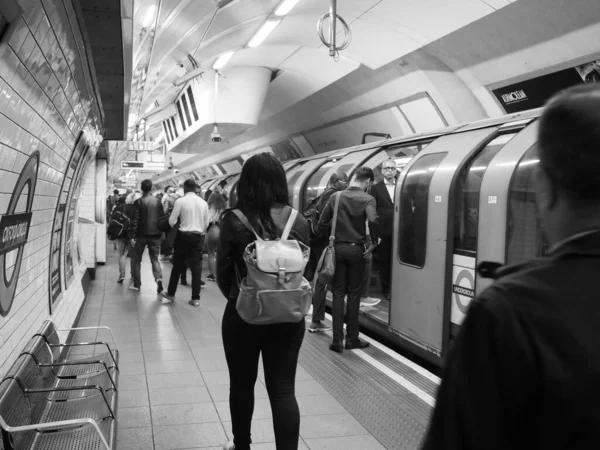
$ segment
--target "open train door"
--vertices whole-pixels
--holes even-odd
[[[407,342],[407,346],[429,361],[439,364],[448,343],[451,306],[445,293],[447,273],[453,263],[448,246],[452,194],[455,176],[469,157],[495,134],[499,127],[493,126],[444,136],[432,143],[415,157],[401,174],[397,184],[396,198],[400,198],[400,205],[396,206],[393,267],[392,272],[392,301],[390,307],[390,330]]]

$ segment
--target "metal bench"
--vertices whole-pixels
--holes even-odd
[[[61,344],[55,326],[49,321],[45,321],[40,331],[34,335],[0,384],[0,421],[3,450],[53,450],[111,450],[116,442],[116,420],[118,373],[118,349],[103,342]],[[76,359],[61,351],[77,346],[87,346],[103,348],[104,352],[91,357]]]

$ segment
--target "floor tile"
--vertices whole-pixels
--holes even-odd
[[[162,426],[154,428],[155,436],[155,450],[184,449],[196,447],[218,446],[226,443],[226,436],[222,424],[218,423],[190,424],[184,425]]]
[[[152,428],[148,427],[144,427],[142,428],[131,428],[119,429],[117,436],[117,448],[125,450],[147,450],[153,448],[153,441]]]
[[[323,395],[319,396],[315,396],[297,397],[301,415],[303,416],[347,413],[347,411],[332,395]]]
[[[368,434],[366,429],[347,412],[342,414],[319,415],[311,416],[304,416],[301,421],[300,433],[303,439],[349,436],[355,435]]]
[[[268,399],[256,399],[254,409],[253,415],[253,419],[267,419],[272,418],[272,415],[270,403]],[[218,401],[220,402],[215,402],[215,406],[219,415],[221,421],[226,422],[230,422],[231,418],[229,405],[229,401]]]
[[[193,355],[189,349],[180,349],[176,350],[147,351],[144,352],[144,359],[146,362],[165,361],[174,361],[193,360]]]
[[[118,430],[129,428],[149,427],[152,425],[150,417],[150,407],[134,407],[130,408],[126,407],[119,407],[117,414]]]
[[[159,389],[150,391],[150,399],[152,406],[159,405],[195,403],[211,402],[211,398],[206,387],[187,387],[185,388],[181,388]]]
[[[146,371],[143,362],[135,362],[129,361],[125,362],[121,360],[119,363],[119,371],[121,375],[145,375]]]
[[[359,435],[361,436],[341,437],[314,439],[306,439],[307,444],[311,450],[368,450],[385,450],[385,447],[380,444],[373,436],[369,435]]]
[[[119,392],[118,403],[120,408],[138,407],[145,406],[149,406],[148,391],[146,390],[132,390],[128,391],[123,391]]]
[[[166,350],[189,349],[187,341],[183,340],[169,340],[167,341],[147,341],[142,343],[144,352],[162,351]]]
[[[194,387],[199,387],[205,385],[202,375],[198,372],[192,372],[190,373],[176,373],[154,374],[148,374],[147,378],[148,386],[151,391],[159,389]]]
[[[257,443],[274,442],[275,439],[274,434],[272,418],[268,418],[264,419],[253,419],[251,426],[251,435],[253,443]],[[232,435],[231,422],[223,422],[223,425],[230,439]]]
[[[118,379],[118,388],[120,392],[125,391],[132,390],[147,389],[146,375],[120,375]]]
[[[160,426],[198,423],[217,422],[221,422],[214,405],[211,403],[198,403],[194,404],[168,405],[151,406],[153,426]]]
[[[201,359],[196,358],[196,362],[201,372],[220,371],[226,370],[228,368],[224,355],[222,358],[218,358],[209,360]]]
[[[190,372],[199,371],[198,366],[193,358],[187,361],[165,361],[147,362],[145,363],[146,367],[148,373],[158,374],[167,373],[175,373]]]
[[[328,395],[329,393],[318,381],[314,380],[296,380],[296,397],[306,396],[323,395]]]

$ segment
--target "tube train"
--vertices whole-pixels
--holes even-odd
[[[386,140],[317,155],[284,163],[289,186],[290,204],[300,211],[324,191],[331,175],[339,170],[351,176],[359,166],[373,167],[378,182],[382,179],[381,165],[384,160],[393,158],[401,172],[396,182],[391,301],[382,300],[377,306],[361,309],[360,321],[362,326],[381,339],[400,347],[440,367],[472,298],[492,282],[477,275],[475,268],[480,261],[492,261],[504,264],[518,263],[542,254],[548,249],[541,232],[536,211],[533,171],[539,161],[536,156],[536,122],[541,110],[533,110],[444,129],[434,132]],[[239,173],[198,181],[202,195],[223,179],[227,180],[226,193],[235,204],[235,191]],[[157,185],[163,187],[190,176],[190,174],[179,174]],[[375,273],[370,283],[371,295],[376,297],[379,282]]]

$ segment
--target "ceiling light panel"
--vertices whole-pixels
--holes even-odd
[[[283,0],[280,4],[275,11],[275,15],[280,16],[284,16],[290,12],[298,2],[300,0]]]
[[[248,47],[256,47],[260,45],[279,24],[282,20],[267,20],[261,27],[248,43]]]
[[[223,68],[228,62],[235,52],[234,51],[230,51],[221,55],[216,61],[213,66],[214,70],[219,70]]]
[[[150,26],[155,18],[156,11],[156,7],[155,5],[151,5],[148,9],[144,16],[142,24],[142,27],[147,28]]]

